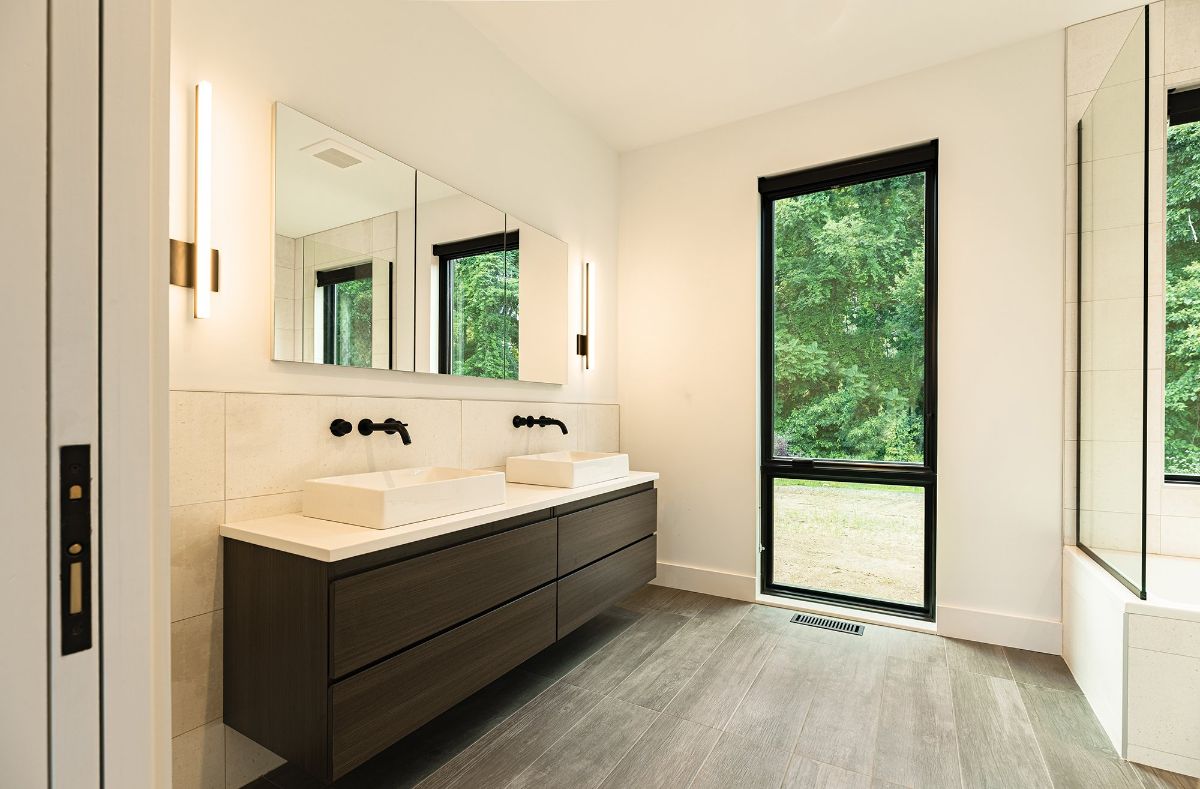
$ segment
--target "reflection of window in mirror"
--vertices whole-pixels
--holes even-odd
[[[360,367],[371,367],[373,361],[374,261],[368,260],[354,264],[317,271],[315,285],[315,327],[316,357],[321,363]],[[389,280],[391,276],[392,262],[387,262]],[[391,356],[389,334],[389,357]],[[388,293],[392,289],[388,282]]]
[[[511,231],[434,245],[433,252],[437,260],[437,285],[438,373],[517,380],[519,367],[519,321],[517,297],[519,280],[519,232]]]
[[[1200,89],[1171,92],[1167,97],[1169,121],[1166,148],[1166,210],[1165,237],[1166,288],[1165,420],[1165,473],[1168,481],[1200,482],[1200,343],[1197,339],[1197,330],[1200,326]]]

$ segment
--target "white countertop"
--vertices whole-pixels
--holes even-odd
[[[504,504],[414,523],[389,529],[371,529],[338,522],[306,517],[298,513],[225,524],[220,527],[221,536],[326,562],[332,562],[422,540],[475,526],[574,502],[601,494],[658,480],[659,473],[633,471],[626,477],[570,489],[511,483],[506,483],[506,500]]]

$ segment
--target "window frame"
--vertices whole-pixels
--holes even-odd
[[[1167,94],[1167,127],[1193,123],[1200,123],[1200,86],[1183,89],[1170,89]],[[1163,480],[1165,484],[1200,485],[1200,474],[1177,474],[1164,471]],[[1164,305],[1166,296],[1166,255],[1165,242],[1166,226],[1164,213],[1163,232],[1164,236],[1163,263],[1163,287]],[[1165,413],[1163,419],[1164,432],[1162,438],[1165,445]],[[1164,170],[1164,178],[1169,180],[1170,174]],[[1165,194],[1167,180],[1164,180],[1163,186]],[[1165,314],[1164,316],[1164,341],[1165,339]]]
[[[323,314],[323,335],[322,364],[338,365],[336,358],[336,315],[337,285],[358,280],[374,278],[374,264],[372,259],[351,264],[315,271],[315,287],[318,291],[322,288],[329,287],[328,294],[322,296]],[[389,330],[389,367],[391,367],[392,346],[391,334]],[[389,295],[391,292],[392,263],[389,262]]]
[[[760,589],[762,594],[814,601],[930,621],[935,620],[936,570],[936,465],[938,205],[937,199],[938,140],[830,164],[757,179],[760,196],[760,320],[759,356],[760,366]],[[917,173],[925,174],[924,459],[922,463],[806,458],[785,458],[774,455],[774,348],[775,326],[774,303],[774,202],[839,187]],[[774,580],[774,484],[777,478],[919,487],[924,490],[924,583],[922,604],[913,605],[822,590],[796,588]]]
[[[438,258],[438,323],[437,332],[438,342],[437,361],[439,374],[452,374],[451,342],[452,312],[453,265],[456,260],[496,252],[506,253],[511,249],[519,249],[519,229],[449,242],[434,244],[432,248],[433,255]]]

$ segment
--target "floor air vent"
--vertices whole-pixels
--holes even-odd
[[[808,626],[820,628],[853,635],[862,635],[864,631],[864,625],[857,623],[808,614],[796,614],[790,622]]]

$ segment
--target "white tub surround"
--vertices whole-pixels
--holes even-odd
[[[1200,559],[1183,559],[1152,554],[1147,556],[1148,600],[1141,601],[1076,546],[1064,547],[1064,658],[1119,754],[1129,760],[1200,778]],[[1118,564],[1141,556],[1106,550],[1104,560]]]
[[[624,478],[568,489],[510,483],[506,483],[506,502],[501,505],[428,520],[392,529],[372,529],[306,517],[298,513],[226,524],[220,527],[221,536],[326,562],[332,562],[443,535],[475,526],[571,503],[599,495],[657,481],[658,473],[634,471]]]

